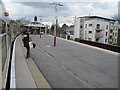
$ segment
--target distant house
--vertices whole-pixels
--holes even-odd
[[[74,31],[74,25],[73,25],[69,27],[65,30],[64,31],[65,36],[66,35],[70,35],[70,39],[73,39]]]
[[[71,34],[69,35],[74,35],[74,26],[72,26],[68,27],[65,31],[64,29],[64,34],[69,33]]]

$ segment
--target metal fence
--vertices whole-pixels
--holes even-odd
[[[116,52],[120,53],[120,46],[116,46],[107,44],[100,43],[89,41],[83,40],[79,40],[78,42],[86,44],[97,47],[105,49]]]

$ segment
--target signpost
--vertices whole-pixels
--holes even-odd
[[[10,13],[6,12],[5,11],[4,16],[9,16],[9,14]]]

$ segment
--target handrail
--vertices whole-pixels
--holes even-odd
[[[115,46],[107,44],[100,43],[91,41],[83,40],[79,40],[78,42],[86,44],[97,47],[105,49],[119,53],[120,53],[120,46]]]
[[[15,90],[16,86],[15,73],[15,50],[16,42],[17,38],[16,38],[13,45],[13,50],[11,63],[11,69],[10,82],[10,88],[14,88]]]
[[[13,41],[11,47],[10,59],[8,73],[6,86],[6,90],[10,90],[10,88],[14,88],[15,90],[16,86],[15,73],[15,47],[16,43],[15,45],[17,38],[17,36],[16,36]]]

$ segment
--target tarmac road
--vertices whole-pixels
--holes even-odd
[[[32,40],[35,44],[36,42],[37,47],[33,49],[31,49],[31,56],[34,60],[36,64],[47,80],[53,89],[54,88],[117,88],[118,86],[118,57],[104,51],[99,50],[84,46],[85,45],[73,43],[66,40],[64,40],[57,38],[57,45],[55,48],[53,45],[53,37],[51,36],[42,36],[41,40],[39,35],[31,35]]]

